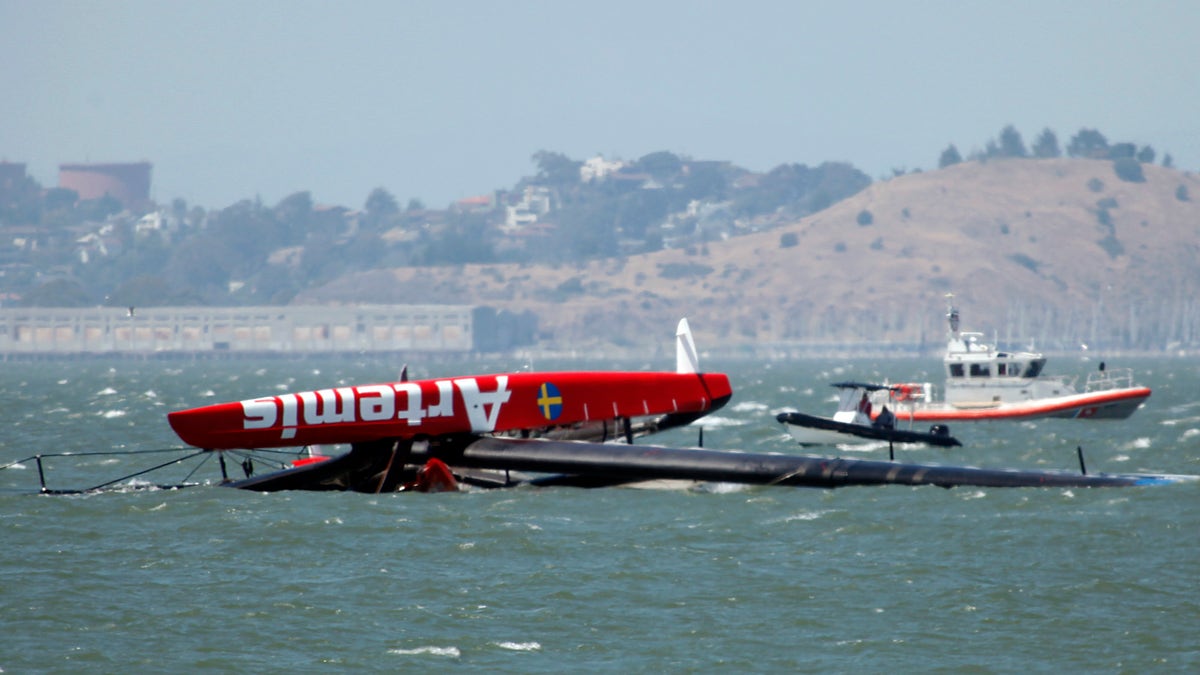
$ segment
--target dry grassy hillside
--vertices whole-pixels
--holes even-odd
[[[579,266],[479,265],[450,268],[404,268],[349,276],[296,300],[300,302],[441,302],[483,304],[537,314],[544,339],[553,344],[610,343],[632,345],[662,344],[678,317],[688,315],[699,340],[722,345],[831,341],[915,343],[942,339],[944,294],[955,292],[967,328],[998,333],[1001,340],[1088,341],[1137,348],[1161,332],[1164,343],[1181,333],[1200,340],[1200,311],[1193,312],[1193,298],[1200,287],[1200,180],[1193,174],[1144,165],[1145,183],[1122,182],[1109,161],[1058,159],[968,162],[942,170],[907,175],[876,184],[826,210],[779,229],[709,244],[701,250],[672,250]]]

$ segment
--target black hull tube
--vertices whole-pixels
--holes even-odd
[[[742,453],[710,450],[583,443],[549,443],[482,438],[463,448],[460,455],[439,457],[453,466],[573,475],[573,485],[606,485],[657,479],[679,479],[696,481],[831,488],[855,485],[914,485],[1000,487],[1108,487],[1150,485],[1177,482],[1178,476],[1085,474],[1051,471],[991,469],[821,457]]]
[[[917,443],[940,447],[949,447],[962,446],[958,440],[947,433],[920,432],[908,430],[870,426],[835,421],[831,419],[798,412],[785,412],[777,415],[777,421],[783,424],[820,429],[874,440],[898,443]]]

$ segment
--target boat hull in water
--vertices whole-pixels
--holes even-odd
[[[892,402],[892,410],[898,421],[929,423],[999,420],[1015,420],[1040,418],[1095,419],[1119,420],[1129,418],[1152,394],[1148,387],[1131,387],[1112,391],[1083,393],[1057,397],[1011,402],[996,401],[975,403],[965,402],[956,403]]]
[[[777,420],[799,444],[807,446],[849,444],[876,442],[922,444],[940,447],[962,446],[943,426],[927,432],[841,422],[826,418],[798,412],[785,412],[777,415]]]

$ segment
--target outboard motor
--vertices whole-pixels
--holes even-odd
[[[934,436],[941,437],[949,437],[950,433],[947,425],[935,424],[930,427],[929,433]]]

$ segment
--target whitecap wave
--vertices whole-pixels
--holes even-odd
[[[738,403],[731,407],[732,412],[758,412],[767,410],[768,406],[765,404],[755,401],[747,401],[745,402]]]
[[[1124,444],[1121,449],[1125,450],[1146,449],[1152,447],[1151,439],[1147,437],[1140,437]]]
[[[828,511],[807,511],[786,516],[783,520],[783,522],[803,521],[811,521],[816,520],[824,516]]]
[[[388,650],[388,654],[401,655],[424,655],[443,656],[457,658],[461,656],[461,651],[455,647],[423,646],[410,649],[403,649],[397,648]]]
[[[748,423],[744,420],[740,420],[727,417],[717,416],[707,416],[698,421],[693,423],[693,425],[702,426],[708,428],[730,427],[743,426]]]
[[[871,441],[863,443],[839,443],[834,446],[840,451],[847,452],[873,452],[888,449],[888,443],[881,441]]]
[[[540,643],[536,642],[520,642],[503,641],[499,642],[493,642],[494,645],[501,648],[516,651],[539,651],[542,647]]]

